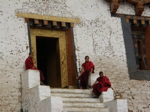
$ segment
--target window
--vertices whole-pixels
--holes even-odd
[[[139,80],[146,80],[150,81],[150,22],[149,20],[150,18],[146,18],[142,19],[138,17],[128,16],[124,15],[126,16],[121,16],[121,20],[123,33],[123,36],[125,44],[126,53],[127,63],[128,71],[130,79]],[[135,18],[136,20],[132,19]]]
[[[132,38],[134,49],[135,56],[136,60],[137,69],[144,70],[150,70],[150,58],[149,53],[150,51],[149,52],[150,47],[149,49],[150,45],[149,47],[150,41],[150,28],[149,28],[150,26],[138,25],[131,24]]]

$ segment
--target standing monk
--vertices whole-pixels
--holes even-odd
[[[93,92],[98,98],[99,96],[103,91],[107,91],[107,89],[111,87],[111,84],[109,80],[106,76],[103,75],[103,72],[99,72],[99,76],[101,76],[97,78],[97,79],[92,86],[93,90]]]
[[[79,77],[76,78],[79,79],[80,79],[80,88],[82,89],[86,89],[88,85],[88,78],[90,73],[94,73],[94,66],[93,62],[89,61],[89,56],[85,56],[85,61],[82,65],[82,67],[81,72]]]
[[[34,66],[33,59],[33,53],[31,53],[33,52],[29,53],[29,57],[26,59],[25,64],[26,70],[30,69],[35,70],[39,70]],[[44,78],[44,77],[41,71],[39,71],[40,73],[40,83],[43,84]]]

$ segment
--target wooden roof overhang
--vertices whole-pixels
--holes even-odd
[[[142,16],[142,17],[131,15],[119,14],[114,15],[117,17],[126,18],[126,22],[128,23],[132,23],[130,24],[141,26],[141,25],[146,26],[150,25],[150,17],[146,17]]]
[[[31,28],[44,28],[48,29],[65,30],[70,28],[74,26],[74,23],[80,23],[80,20],[76,18],[59,17],[53,16],[41,15],[29,13],[19,13],[19,11],[16,15],[19,17],[25,18],[25,22],[29,23]]]
[[[150,0],[105,0],[110,2],[110,9],[111,13],[115,14],[116,13],[118,8],[119,8],[119,3],[123,1],[127,1],[129,3],[134,5],[135,9],[135,15],[140,16],[141,16],[144,10],[145,5],[149,5],[150,8]]]

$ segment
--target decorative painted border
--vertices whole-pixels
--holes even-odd
[[[113,18],[114,17],[126,18],[126,22],[130,23],[129,22],[132,24],[139,24],[140,23],[142,25],[150,25],[150,17],[142,16],[138,17],[140,16],[129,15],[123,14],[116,13],[118,14],[112,14]]]
[[[29,13],[21,13],[19,11],[16,15],[19,17],[32,19],[43,20],[53,21],[60,22],[64,22],[68,23],[66,22],[71,23],[80,23],[80,20],[76,18],[71,18],[63,17],[49,16],[45,15],[41,15]]]

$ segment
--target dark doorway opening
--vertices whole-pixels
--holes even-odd
[[[51,87],[61,87],[61,83],[60,66],[59,50],[59,46],[58,42],[59,42],[57,38],[45,37],[38,37],[40,36],[36,37],[36,41],[37,57],[37,66],[39,70],[41,70],[44,76],[45,80],[44,82],[45,84],[50,86]]]

